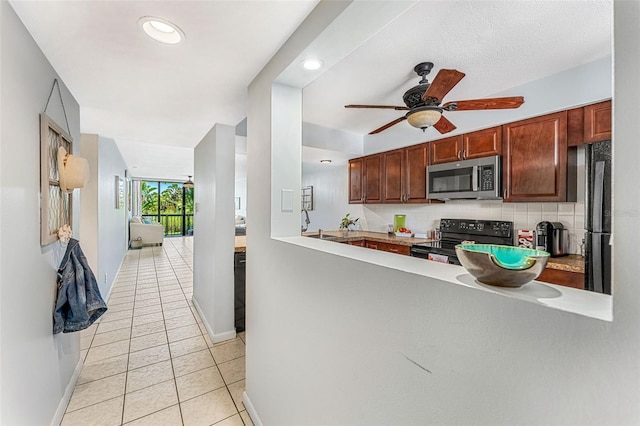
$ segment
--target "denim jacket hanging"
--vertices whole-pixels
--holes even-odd
[[[69,239],[67,248],[58,270],[57,275],[58,292],[53,316],[54,322],[53,333],[80,331],[88,327],[96,321],[107,309],[106,305],[101,296],[96,279],[88,264],[87,260],[80,247],[78,239]]]

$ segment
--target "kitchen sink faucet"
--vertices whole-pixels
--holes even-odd
[[[306,232],[310,223],[309,215],[307,209],[305,208],[304,207],[301,211],[305,213],[305,225],[307,226],[301,225],[301,232]]]

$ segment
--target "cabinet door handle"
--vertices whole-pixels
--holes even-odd
[[[398,249],[394,249],[392,248],[388,250],[391,252],[398,253]]]
[[[462,159],[466,159],[466,151],[464,150],[462,150]]]
[[[457,156],[458,160],[462,160],[462,151],[458,151]]]
[[[506,199],[507,197],[507,190],[505,187],[503,190],[503,199]]]

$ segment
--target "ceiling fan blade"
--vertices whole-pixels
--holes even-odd
[[[521,97],[513,97],[491,98],[472,100],[467,100],[448,102],[442,106],[443,109],[452,111],[459,110],[472,110],[495,109],[506,109],[517,108],[524,103],[524,98],[520,96]]]
[[[376,129],[369,133],[370,135],[379,133],[405,120],[406,120],[406,116],[403,116],[399,118],[392,121],[377,129]]]
[[[411,109],[405,106],[399,106],[377,105],[345,105],[345,108],[362,108],[381,109],[385,109],[404,110],[408,110]]]
[[[444,134],[452,131],[456,129],[456,126],[452,123],[443,115],[442,115],[439,121],[432,126],[442,134]]]
[[[442,99],[465,75],[464,73],[451,69],[441,69],[438,73],[429,87],[422,96],[422,99],[425,103],[430,98],[439,103]]]

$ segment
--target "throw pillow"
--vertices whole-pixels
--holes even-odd
[[[145,218],[143,219],[145,224],[152,224],[152,222],[150,218]]]

